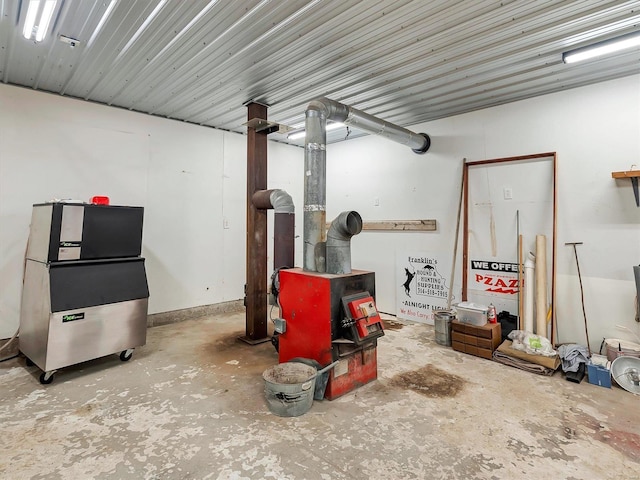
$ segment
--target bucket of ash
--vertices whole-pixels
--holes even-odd
[[[299,416],[307,412],[313,404],[316,378],[319,372],[314,367],[300,363],[291,362],[279,364],[269,368],[262,374],[265,382],[265,395],[268,408],[273,414],[284,417],[292,417]]]

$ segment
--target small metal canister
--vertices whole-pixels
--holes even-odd
[[[451,321],[456,318],[451,310],[434,310],[435,341],[440,345],[447,346],[452,346],[452,328]]]

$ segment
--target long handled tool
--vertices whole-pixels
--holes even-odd
[[[518,311],[517,318],[517,328],[521,330],[523,326],[523,319],[522,315],[523,305],[522,298],[523,300],[522,288],[523,284],[522,279],[523,268],[522,251],[523,237],[520,233],[520,220],[519,209],[516,212],[517,238],[517,245],[518,267],[518,276],[517,307]]]
[[[582,242],[568,242],[564,245],[572,245],[574,251],[576,262],[581,294],[581,299],[585,328],[587,347],[589,354],[591,357],[591,352],[589,340],[588,329],[586,314],[584,296],[583,287],[580,270],[578,257],[577,250],[576,246],[584,243]]]
[[[524,328],[524,284],[523,271],[524,267],[523,262],[523,235],[519,233],[518,244],[518,329],[523,330]]]
[[[463,158],[462,164],[463,163],[461,184],[456,225],[452,266],[451,275],[450,286],[447,299],[447,309],[451,309],[452,297],[454,285],[454,279],[455,273],[458,244],[459,230],[462,206],[463,201],[464,183],[464,163],[466,162],[466,158]]]

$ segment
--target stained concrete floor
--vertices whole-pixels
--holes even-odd
[[[640,479],[640,399],[617,387],[610,390],[585,383],[579,385],[565,381],[559,372],[553,377],[541,377],[483,359],[459,353],[434,343],[432,326],[389,322],[378,347],[379,379],[339,399],[314,403],[310,411],[300,417],[283,418],[272,415],[265,404],[261,372],[278,361],[275,351],[269,343],[251,347],[236,340],[244,331],[244,313],[234,313],[149,328],[147,346],[137,349],[131,361],[123,364],[116,355],[63,369],[47,387],[39,384],[37,367],[26,367],[23,357],[0,364],[0,479],[517,479]]]

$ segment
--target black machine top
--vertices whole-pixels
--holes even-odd
[[[142,249],[142,240],[144,208],[139,207],[70,203],[47,203],[34,205],[34,208],[52,205],[52,213],[47,261],[77,260],[132,257],[140,256]],[[65,211],[76,210],[82,214],[65,216]],[[64,249],[77,248],[76,253],[72,255],[65,253]],[[73,238],[67,238],[69,231],[75,232]]]

